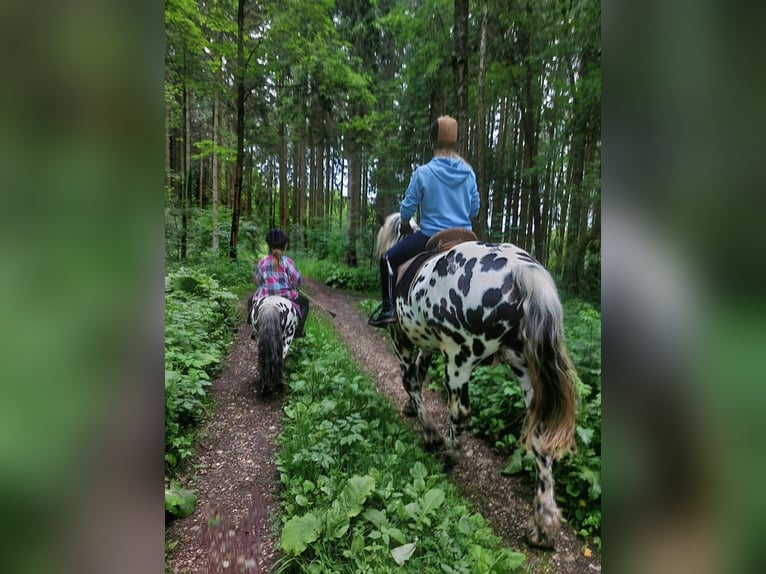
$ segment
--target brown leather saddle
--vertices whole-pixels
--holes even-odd
[[[432,255],[446,251],[458,244],[469,241],[477,241],[478,239],[476,235],[473,231],[458,227],[454,228],[449,228],[436,233],[427,242],[425,251],[411,258],[400,265],[397,270],[397,285],[399,285],[407,272],[416,260],[419,262],[414,266],[415,271],[421,267]],[[414,276],[414,271],[408,278],[407,284]]]

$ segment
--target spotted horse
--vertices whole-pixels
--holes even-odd
[[[468,385],[472,371],[479,364],[496,359],[509,365],[522,389],[527,408],[522,441],[534,455],[536,466],[536,491],[527,540],[533,546],[552,549],[561,518],[554,496],[553,461],[574,445],[575,409],[574,370],[564,343],[562,308],[554,282],[542,265],[523,250],[513,245],[466,241],[446,248],[425,253],[412,260],[395,287],[394,299],[397,321],[388,326],[400,364],[403,385],[409,396],[404,413],[417,416],[422,428],[425,445],[430,448],[444,448],[445,461],[455,463],[459,454],[461,435],[470,417]],[[439,352],[443,357],[450,421],[446,442],[436,429],[422,400],[421,391],[431,357]],[[377,237],[378,257],[400,239],[399,214],[391,214],[383,223]]]
[[[256,390],[263,396],[283,387],[284,363],[293,340],[299,320],[295,304],[287,298],[273,295],[254,299],[249,316],[249,321],[253,327],[252,338],[257,340],[258,358],[258,376],[256,380]]]

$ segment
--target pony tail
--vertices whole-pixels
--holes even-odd
[[[283,253],[284,252],[280,249],[277,248],[272,251],[272,258],[275,260],[276,264],[276,269],[279,270],[282,268],[282,264],[281,264]]]
[[[283,367],[283,342],[281,326],[281,315],[278,307],[264,306],[259,309],[257,320],[258,334],[258,348],[259,384],[261,393],[266,395],[270,390],[282,385]]]
[[[546,270],[539,266],[525,266],[519,269],[518,282],[521,289],[523,314],[522,325],[525,343],[524,352],[533,391],[533,396],[523,433],[523,441],[529,446],[530,442],[534,448],[552,453],[556,457],[573,448],[574,442],[576,395],[573,375],[575,371],[565,345],[563,331],[563,310],[552,279]]]

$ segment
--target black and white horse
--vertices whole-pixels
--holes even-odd
[[[255,299],[250,312],[250,321],[253,327],[253,338],[257,339],[258,357],[258,377],[256,382],[258,393],[265,395],[282,387],[284,374],[284,363],[294,337],[299,320],[296,306],[287,298],[272,295]]]
[[[389,327],[400,366],[403,385],[409,396],[404,412],[418,417],[427,447],[444,446],[448,461],[455,461],[460,449],[460,437],[470,417],[468,385],[473,368],[492,357],[509,364],[524,393],[527,414],[524,429],[524,441],[535,457],[537,475],[533,517],[527,537],[531,545],[551,548],[561,519],[554,495],[553,460],[574,445],[575,411],[574,371],[564,343],[561,304],[552,278],[540,263],[523,250],[511,244],[494,244],[468,240],[443,251],[423,254],[414,260],[397,284],[394,299],[397,321]],[[436,429],[422,400],[421,389],[432,353],[444,357],[445,380],[450,416],[449,432],[446,443]],[[398,214],[391,214],[382,224],[377,240],[377,252],[379,256],[401,239]]]

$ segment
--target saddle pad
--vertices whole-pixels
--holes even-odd
[[[395,294],[404,296],[408,291],[411,284],[418,272],[425,262],[437,253],[430,251],[425,251],[410,259],[400,266],[397,281],[395,288]]]

